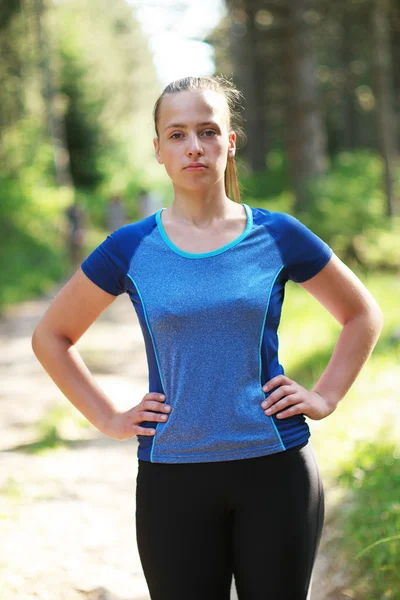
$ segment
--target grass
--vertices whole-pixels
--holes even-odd
[[[360,598],[386,598],[395,599],[400,597],[400,577],[398,571],[400,552],[400,453],[398,444],[390,440],[392,432],[382,428],[379,432],[379,440],[373,442],[359,441],[351,456],[342,463],[342,470],[338,477],[339,484],[346,489],[351,490],[349,505],[342,524],[343,532],[343,548],[348,556],[353,557],[354,591]]]
[[[332,498],[338,498],[338,503],[331,514],[335,525],[342,533],[339,551],[345,555],[351,581],[351,590],[357,600],[400,599],[400,572],[398,568],[400,553],[400,417],[398,409],[398,391],[400,352],[398,301],[400,290],[400,277],[376,274],[361,278],[378,301],[385,315],[385,325],[380,339],[370,359],[352,388],[333,414],[321,421],[309,421],[313,445],[324,481]],[[340,328],[316,301],[297,286],[288,285],[280,331],[281,347],[280,357],[288,375],[308,388],[318,379],[331,353]]]
[[[92,428],[89,422],[77,412],[72,405],[56,403],[50,408],[46,412],[42,419],[35,424],[35,441],[18,447],[18,451],[30,454],[42,454],[51,451],[68,449],[74,441],[82,439],[82,433]]]

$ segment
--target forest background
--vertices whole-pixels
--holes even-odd
[[[400,57],[400,4],[394,0],[226,0],[226,13],[205,40],[215,52],[215,71],[232,78],[244,95],[243,116],[248,142],[239,151],[239,169],[243,202],[293,214],[324,239],[347,264],[356,271],[375,296],[385,313],[385,329],[371,360],[340,409],[326,421],[313,425],[316,446],[335,509],[330,515],[339,534],[335,547],[348,571],[347,597],[362,599],[400,598],[399,550],[400,546],[400,418],[397,409],[400,348],[399,296],[400,288],[400,171],[399,167]],[[2,0],[0,12],[0,309],[46,292],[50,286],[68,276],[66,208],[75,200],[85,211],[89,224],[83,253],[87,254],[107,235],[106,212],[111,195],[123,197],[128,220],[139,219],[138,194],[142,188],[157,191],[167,205],[172,200],[170,183],[153,157],[153,127],[151,109],[161,89],[145,33],[135,15],[134,6],[125,0]],[[328,360],[339,328],[300,290],[289,285],[282,323],[282,359],[290,376],[311,386]],[[289,347],[294,336],[301,341],[302,354],[294,356]],[[179,15],[179,1],[173,6]]]

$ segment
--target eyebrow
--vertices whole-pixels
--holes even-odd
[[[180,123],[171,123],[165,128],[165,132],[167,129],[174,128],[180,128],[182,129],[187,128],[187,125]],[[207,122],[202,122],[197,124],[197,126],[202,126],[211,125],[219,129],[219,125],[216,123],[212,121],[205,121]]]

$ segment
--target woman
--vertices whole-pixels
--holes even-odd
[[[154,113],[157,136],[154,140],[156,159],[165,166],[175,191],[172,205],[137,223],[126,225],[107,238],[85,261],[50,306],[33,334],[33,347],[37,357],[64,394],[92,424],[109,437],[122,440],[139,435],[137,494],[137,537],[141,560],[152,600],[228,600],[233,574],[240,600],[305,600],[309,591],[312,570],[323,524],[323,491],[304,416],[319,420],[331,414],[349,389],[375,345],[382,323],[381,311],[365,287],[324,242],[289,215],[252,208],[239,202],[234,158],[237,138],[233,125],[239,93],[224,78],[186,78],[168,85],[156,104]],[[149,368],[149,393],[132,409],[124,412],[101,391],[77,352],[74,344],[116,296],[128,292],[143,330]],[[279,362],[277,331],[286,280],[296,281],[319,301],[343,326],[330,362],[311,391],[286,376]],[[297,340],[293,340],[294,351],[302,351]]]

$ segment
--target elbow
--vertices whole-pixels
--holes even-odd
[[[37,358],[40,352],[40,348],[42,347],[43,341],[44,336],[42,331],[40,325],[38,325],[33,332],[31,339],[31,345],[33,352]]]
[[[370,304],[363,315],[364,325],[369,332],[374,344],[376,343],[379,338],[383,328],[384,324],[384,317],[383,313],[378,304],[374,300],[374,302]]]
[[[377,303],[374,309],[374,317],[373,317],[375,328],[377,335],[378,338],[381,333],[384,325],[384,316],[382,311],[378,304]]]
[[[362,308],[345,320],[342,325],[343,327],[350,326],[354,326],[351,324],[357,324],[361,331],[367,332],[369,333],[368,337],[372,339],[374,343],[378,340],[384,325],[384,316],[382,310],[372,297],[369,302],[365,304]]]
[[[369,322],[371,327],[376,334],[377,339],[378,338],[383,328],[384,324],[384,316],[382,311],[379,305],[374,298],[371,297],[370,301],[368,304],[368,310],[367,308]]]
[[[37,344],[38,335],[37,330],[38,332],[38,328],[37,326],[33,332],[31,339],[31,346],[34,353],[36,354],[36,350]]]
[[[53,352],[61,343],[63,347],[67,343],[68,345],[72,344],[63,336],[59,336],[53,331],[40,322],[33,332],[31,339],[31,346],[33,352],[40,362],[40,357],[43,356],[50,351]]]

